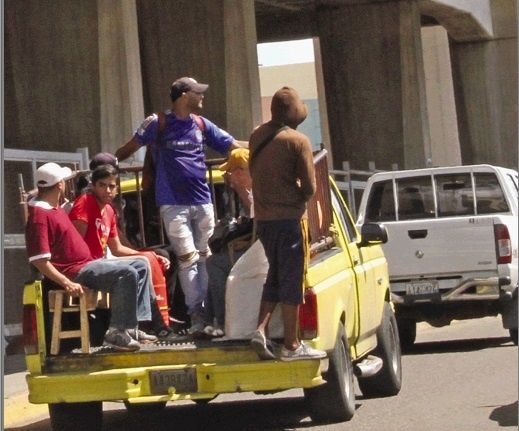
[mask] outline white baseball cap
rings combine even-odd
[[[66,167],[62,167],[55,163],[51,162],[43,165],[37,169],[35,177],[37,187],[50,187],[65,179],[71,178],[73,176],[70,168]]]

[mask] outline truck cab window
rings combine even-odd
[[[393,190],[393,183],[391,179],[387,181],[381,181],[374,184],[372,190],[367,207],[366,222],[395,221],[395,208]]]
[[[357,236],[355,228],[348,214],[341,201],[337,196],[335,190],[332,189],[331,198],[333,207],[337,215],[341,219],[342,225],[346,227],[347,231],[345,234],[349,242],[355,241]]]
[[[470,173],[464,173],[460,174],[452,174],[436,175],[435,177],[438,208],[438,217],[444,217],[470,215],[474,215],[474,206],[472,184]]]
[[[477,214],[488,214],[508,212],[509,208],[502,189],[496,176],[494,173],[474,173],[476,196],[477,208]]]
[[[435,216],[433,192],[431,180],[430,176],[425,176],[421,177],[416,177],[397,179],[398,207],[398,220],[409,220],[426,218]]]

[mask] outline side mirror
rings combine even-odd
[[[360,247],[371,245],[380,244],[385,244],[388,240],[388,236],[386,227],[382,224],[374,223],[364,223],[361,228],[361,241],[359,244]]]

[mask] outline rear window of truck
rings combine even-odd
[[[493,172],[477,172],[473,173],[459,173],[419,176],[376,182],[372,186],[366,209],[366,222],[398,221],[428,218],[479,215],[499,213],[505,213],[509,211],[509,207],[498,179]]]

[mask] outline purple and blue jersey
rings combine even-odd
[[[235,138],[205,118],[201,118],[205,126],[204,132],[201,131],[196,122],[192,117],[186,120],[178,119],[169,109],[165,114],[165,126],[163,132],[159,133],[158,115],[154,114],[145,119],[134,135],[141,146],[151,145],[152,153],[156,168],[155,188],[157,205],[198,205],[211,203],[211,194],[206,178],[206,170],[204,148],[206,144],[213,149],[223,154],[227,153]]]

